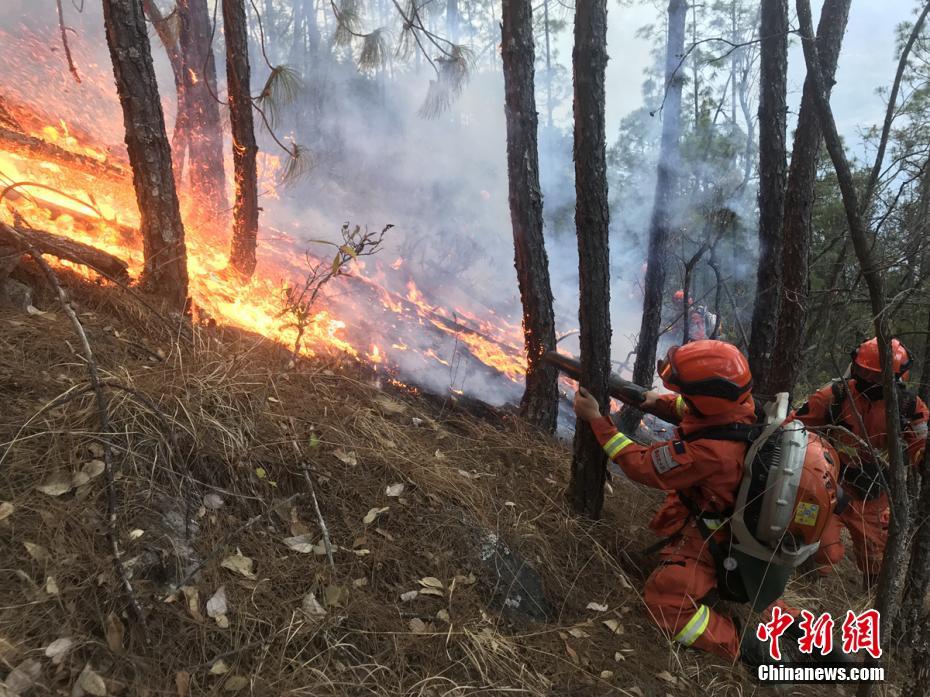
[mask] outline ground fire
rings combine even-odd
[[[930,0],[887,0],[877,14],[845,0],[822,0],[816,27],[810,0],[692,2],[504,0],[3,0],[0,15],[0,669],[0,697],[201,695],[372,697],[743,695],[776,683],[803,697],[849,693],[930,696],[930,175]]]
[[[361,262],[321,299],[302,345],[303,355],[334,350],[384,369],[393,379],[408,383],[456,362],[459,373],[448,377],[448,387],[459,392],[469,389],[469,375],[478,372],[480,384],[494,379],[497,389],[477,390],[490,401],[515,398],[525,369],[519,329],[496,316],[484,320],[465,309],[448,310],[430,303],[404,268],[403,258]],[[64,119],[46,123],[29,106],[4,99],[4,120],[0,130],[0,175],[5,186],[3,218],[12,223],[14,210],[32,227],[74,240],[126,262],[130,276],[136,277],[142,265],[142,248],[135,231],[138,221],[129,165],[103,145],[91,142],[89,133],[76,134]],[[289,347],[297,334],[281,317],[281,289],[289,283],[298,283],[309,262],[299,234],[263,228],[258,271],[245,289],[227,267],[225,236],[188,225],[186,233],[193,311],[201,319],[253,331]],[[95,271],[72,262],[61,262],[93,277]],[[426,386],[441,390],[442,376]],[[196,201],[185,200],[187,207],[198,205]]]

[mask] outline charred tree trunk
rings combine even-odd
[[[178,0],[177,9],[179,21],[179,42],[182,65],[184,103],[186,116],[190,188],[196,202],[194,210],[199,223],[219,225],[228,206],[225,190],[222,126],[216,87],[217,80],[215,60],[211,40],[211,18],[206,0]]]
[[[523,308],[523,324],[527,361],[526,387],[521,403],[521,413],[529,422],[550,433],[555,430],[558,406],[558,373],[555,367],[541,360],[544,352],[555,349],[556,342],[553,303],[543,231],[543,203],[540,189],[537,142],[538,119],[536,110],[534,84],[535,53],[534,48],[531,0],[503,0],[502,23],[502,59],[505,84],[505,107],[507,124],[509,196],[515,251],[515,263]]]
[[[640,385],[651,386],[654,376],[657,344],[660,335],[669,241],[674,222],[674,205],[678,190],[678,174],[680,170],[679,142],[681,134],[682,94],[684,79],[679,63],[684,52],[685,32],[688,6],[685,0],[670,0],[668,7],[668,40],[665,65],[666,93],[662,116],[663,121],[655,195],[650,227],[648,257],[644,286],[643,311],[632,380]],[[642,417],[638,410],[626,409],[621,427],[631,433]]]
[[[756,388],[764,394],[770,394],[769,374],[776,332],[778,307],[781,294],[782,227],[787,172],[786,145],[788,13],[787,0],[768,0],[761,5],[760,35],[761,39],[760,58],[759,151],[759,257],[756,289],[750,335],[749,360]]]
[[[188,281],[184,233],[172,169],[171,150],[167,136],[141,0],[102,0],[107,41],[113,65],[115,80],[124,118],[125,137],[140,216],[140,232],[143,241],[144,267],[140,281],[143,288],[162,297],[176,310],[182,311],[186,304]]]
[[[814,190],[822,141],[820,126],[817,117],[811,80],[807,77],[804,86],[788,175],[784,206],[782,273],[783,294],[778,307],[776,336],[767,389],[772,393],[792,391],[801,369],[803,340],[808,309],[809,277],[809,259]],[[847,20],[851,0],[826,0],[822,9],[818,29],[817,42],[828,98],[832,85]]]
[[[258,206],[256,157],[258,148],[255,140],[250,85],[250,72],[248,48],[248,32],[244,0],[222,0],[222,7],[226,39],[227,79],[236,188],[235,193],[234,216],[230,256],[231,267],[248,279],[255,270],[259,210]]]
[[[591,0],[577,3],[575,14],[573,62],[574,101],[574,152],[576,187],[576,231],[579,255],[580,299],[579,313],[581,382],[606,410],[609,405],[607,385],[610,371],[609,254],[608,236],[609,214],[606,171],[605,99],[607,0]],[[592,431],[585,423],[579,423],[575,431],[571,477],[567,494],[574,509],[594,519],[599,516],[603,503],[606,457]]]

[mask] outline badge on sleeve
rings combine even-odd
[[[679,466],[680,463],[673,458],[671,450],[671,446],[667,445],[656,449],[651,454],[653,466],[656,472],[661,475]]]

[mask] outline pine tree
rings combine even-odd
[[[144,266],[140,281],[144,289],[162,297],[174,310],[183,311],[187,298],[188,278],[184,228],[182,223],[172,167],[171,150],[167,136],[141,0],[103,0],[105,29],[115,80],[124,118],[125,137],[140,216],[140,234],[143,240]]]
[[[608,192],[606,174],[605,91],[607,15],[607,0],[587,0],[576,3],[575,16],[573,62],[574,104],[574,151],[576,186],[576,232],[578,244],[580,288],[579,311],[581,382],[605,409],[610,405],[606,384],[610,371],[610,348],[611,344],[608,234],[609,228]],[[603,503],[606,457],[591,429],[580,422],[575,431],[572,466],[568,497],[575,510],[595,519],[599,517]]]

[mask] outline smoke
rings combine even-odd
[[[389,54],[387,65],[359,74],[347,48],[327,48],[335,24],[318,15],[320,37],[308,54],[280,32],[288,21],[265,22],[266,52],[273,63],[288,63],[302,75],[303,87],[295,102],[278,116],[276,136],[306,146],[312,164],[307,175],[288,187],[276,186],[274,169],[286,156],[261,127],[258,133],[264,156],[262,234],[267,239],[282,230],[308,250],[316,249],[312,240],[335,239],[343,221],[379,229],[390,222],[394,226],[379,257],[366,261],[365,271],[402,296],[409,294],[411,281],[430,304],[455,316],[479,318],[519,349],[521,311],[515,273],[508,196],[503,88],[496,23],[468,36],[476,55],[471,78],[449,109],[433,120],[418,115],[433,75],[426,61]],[[643,68],[651,67],[650,39],[633,36],[638,25],[662,17],[660,7],[611,8],[607,130],[610,143],[612,358],[623,369],[639,327],[646,244],[652,207],[661,116],[648,113],[658,102],[655,83],[639,90]],[[99,3],[64,4],[71,45],[83,82],[78,86],[67,73],[53,3],[7,0],[0,11],[0,28],[21,50],[0,53],[0,93],[42,108],[42,95],[53,89],[67,95],[67,113],[59,113],[62,100],[54,100],[53,119],[64,118],[72,129],[80,128],[122,153],[122,123],[112,78]],[[574,164],[572,158],[570,74],[566,69],[570,54],[571,31],[555,36],[555,124],[545,125],[548,104],[540,102],[539,148],[545,208],[545,233],[559,334],[568,334],[559,348],[577,352],[578,271],[574,219]],[[731,151],[701,153],[701,143],[691,143],[690,169],[684,172],[691,194],[681,199],[678,223],[693,238],[698,235],[696,214],[713,200],[705,184],[716,181],[724,192],[721,202],[737,213],[741,234],[726,251],[725,267],[737,299],[749,297],[754,274],[755,182],[737,187]],[[460,361],[465,349],[452,338],[437,344],[434,336],[418,346],[439,356],[435,370],[416,378],[433,390],[458,389],[498,403],[516,399],[513,383]],[[173,80],[163,47],[149,31],[169,134],[175,115]],[[252,45],[253,89],[257,95],[269,73],[259,46]],[[224,71],[221,27],[214,41],[222,96]],[[708,269],[702,265],[696,279],[699,290],[713,285]],[[537,95],[543,101],[547,76],[541,63],[537,76]],[[676,254],[686,257],[690,248],[686,239],[675,246]],[[390,23],[390,7],[380,17],[363,19]],[[842,98],[843,59],[835,99]],[[404,355],[388,354],[403,367]],[[732,131],[733,143],[745,134]],[[681,264],[669,273],[676,279]]]
[[[312,164],[307,175],[290,186],[277,186],[273,179],[275,163],[287,157],[260,126],[259,135],[266,175],[261,183],[263,235],[284,231],[309,251],[320,251],[311,240],[334,240],[344,221],[379,229],[389,223],[395,225],[377,259],[367,260],[365,271],[402,296],[408,294],[411,281],[430,304],[456,317],[483,320],[496,337],[520,350],[521,308],[513,262],[512,230],[509,213],[503,87],[499,57],[484,56],[452,107],[433,120],[417,115],[432,77],[427,64],[393,58],[384,68],[361,76],[342,50],[320,49],[316,55],[292,65],[302,73],[304,87],[295,103],[280,112],[274,135],[285,141],[294,140],[307,148]],[[46,115],[50,123],[65,122],[70,132],[86,134],[91,141],[109,143],[115,155],[124,157],[122,122],[98,3],[64,6],[69,41],[83,82],[76,84],[67,73],[54,5],[38,8],[26,0],[12,0],[0,13],[0,30],[26,50],[4,52],[0,59],[0,94],[42,111],[42,95],[53,89],[68,96],[50,101]],[[541,179],[545,198],[546,236],[559,334],[568,334],[559,348],[577,353],[577,249],[574,227],[574,184],[570,122],[540,127]],[[630,350],[638,322],[643,255],[639,246],[627,239],[626,229],[643,231],[652,167],[636,197],[643,210],[614,205],[611,243],[613,338],[613,356],[622,362]],[[417,382],[430,389],[463,391],[495,403],[516,401],[520,391],[510,382],[461,358],[466,349],[453,339],[426,334],[417,349],[437,355],[436,370],[416,374]],[[150,28],[150,37],[169,137],[174,126],[175,100],[173,79],[163,46]],[[295,57],[266,22],[266,52],[273,61]],[[253,91],[258,94],[269,72],[258,46],[252,46]],[[557,114],[570,117],[570,89],[563,69]],[[221,96],[224,92],[221,27],[215,38]],[[404,372],[405,355],[388,353]],[[402,340],[413,345],[418,340],[407,331]],[[382,345],[391,346],[390,336],[377,336]]]

